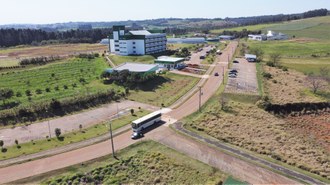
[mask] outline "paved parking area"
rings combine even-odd
[[[231,69],[235,69],[238,71],[237,76],[238,77],[232,78],[234,77],[229,77],[225,92],[236,93],[257,94],[258,94],[258,85],[256,71],[256,64],[254,63],[248,62],[246,59],[242,58],[236,58],[235,60],[239,62],[240,63],[234,63]]]

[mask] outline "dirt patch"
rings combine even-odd
[[[264,70],[266,73],[270,73],[272,77],[268,80],[264,79],[265,85],[265,89],[266,93],[270,96],[272,102],[276,104],[294,103],[299,102],[319,102],[323,100],[317,97],[316,97],[311,94],[308,94],[308,87],[305,82],[306,80],[306,76],[299,72],[294,71],[289,69],[288,71],[284,71],[280,69],[274,67],[264,66]]]
[[[311,137],[317,142],[324,146],[324,147],[330,154],[330,112],[325,112],[320,114],[314,115],[316,114],[310,115],[305,115],[297,117],[287,117],[286,122],[290,124],[289,126],[294,130],[301,134],[305,135],[309,135]]]

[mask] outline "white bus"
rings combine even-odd
[[[156,111],[154,112],[149,114],[136,120],[132,122],[131,127],[132,125],[133,132],[139,132],[148,127],[160,121],[161,119],[161,113],[160,111]]]

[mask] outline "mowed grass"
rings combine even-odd
[[[318,57],[325,57],[330,56],[330,41],[310,41],[289,40],[285,41],[268,41],[262,42],[252,41],[248,41],[247,44],[252,49],[257,48],[261,48],[265,53],[266,58],[269,54],[276,53],[274,52],[281,54],[283,58],[284,57],[294,58],[303,57],[312,57],[312,55]]]
[[[81,184],[81,177],[85,177],[91,183],[98,178],[100,184],[220,184],[226,179],[227,175],[222,172],[203,163],[188,157],[165,146],[153,141],[143,141],[132,145],[116,153],[116,156],[121,160],[116,160],[109,156],[107,156],[84,163],[84,165],[77,165],[27,179],[15,182],[15,183],[34,184],[40,183],[43,184],[51,184],[66,183],[71,180],[73,184]]]
[[[0,56],[0,67],[6,67],[17,66],[19,65],[19,61],[14,59],[1,58]]]
[[[109,133],[109,122],[104,122],[93,126],[69,133],[63,135],[63,139],[54,138],[47,140],[48,139],[32,141],[27,143],[19,143],[20,147],[14,146],[6,147],[7,151],[5,152],[0,152],[0,160],[3,160],[21,156],[35,153],[51,149],[67,145],[89,139]],[[131,123],[133,121],[151,112],[140,109],[135,111],[134,115],[128,114],[118,118],[111,121],[113,131]],[[78,130],[79,125],[77,125]]]
[[[306,75],[311,74],[311,73],[315,75],[320,75],[320,69],[323,68],[329,68],[330,70],[330,57],[323,57],[321,58],[285,58],[281,59],[281,65],[282,65],[295,70],[303,73]],[[328,73],[328,77],[330,77],[330,73]]]
[[[109,57],[112,62],[117,66],[126,62],[133,62],[147,64],[153,64],[155,59],[154,57],[149,55],[139,56],[124,56],[114,55],[110,55]]]
[[[192,89],[199,79],[194,77],[186,76],[179,75],[171,73],[167,73],[158,77],[141,85],[140,88],[142,90],[135,91],[131,90],[128,99],[157,106],[161,106],[162,104],[165,106],[169,106],[181,97],[191,89]]]
[[[53,98],[58,99],[62,99],[75,96],[82,95],[89,93],[95,93],[106,90],[110,88],[120,90],[120,87],[113,85],[104,85],[99,75],[108,67],[106,63],[102,57],[91,60],[72,58],[64,61],[30,69],[10,72],[4,73],[0,73],[0,88],[9,88],[13,90],[15,95],[20,92],[21,96],[14,96],[6,102],[18,102],[18,104],[26,105],[31,103],[48,101]],[[27,90],[31,91],[31,100],[28,100],[26,93]],[[45,88],[50,88],[48,93]],[[36,91],[40,89],[40,93]]]

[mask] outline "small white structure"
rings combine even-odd
[[[266,36],[267,36],[267,40],[287,40],[288,38],[288,36],[282,33],[277,33],[269,30]]]
[[[245,59],[249,62],[255,62],[257,60],[257,56],[252,54],[245,54]]]
[[[154,60],[155,64],[159,65],[160,68],[167,68],[168,70],[175,69],[182,65],[185,59],[184,58],[180,58],[165,56],[161,56]]]
[[[250,34],[249,36],[248,34],[248,39],[251,40],[262,41],[267,40],[267,36],[263,34],[258,35],[254,35]]]

